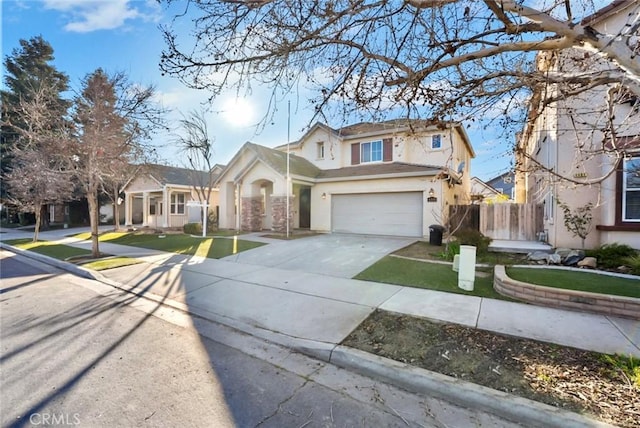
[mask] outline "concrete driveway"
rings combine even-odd
[[[307,272],[345,278],[351,278],[386,255],[415,242],[415,238],[408,238],[342,234],[325,234],[285,241],[279,241],[231,256],[227,257],[221,260],[290,270]]]

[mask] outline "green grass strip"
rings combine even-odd
[[[466,291],[458,288],[458,273],[453,271],[451,265],[423,262],[387,256],[354,277],[356,279],[400,285],[447,292],[506,300],[510,300],[494,291],[493,286],[493,274],[489,272],[488,277],[476,277],[473,291]]]
[[[99,271],[117,268],[127,266],[133,265],[141,263],[141,261],[133,258],[125,257],[111,257],[102,259],[91,261],[87,263],[82,263],[81,265],[86,268],[94,270]]]
[[[218,259],[224,257],[234,254],[234,240],[230,238],[217,237],[215,238],[209,238],[193,237],[189,235],[181,234],[168,234],[161,238],[157,235],[152,234],[134,233],[112,233],[102,234],[99,238],[101,242],[107,242],[117,244],[189,255],[197,255],[205,257]],[[257,242],[242,240],[238,239],[236,251],[240,252],[261,246],[266,244]]]
[[[4,241],[7,244],[25,250],[31,251],[48,256],[61,260],[65,260],[68,258],[78,256],[90,255],[91,251],[79,248],[72,247],[67,245],[57,244],[51,241],[40,241],[34,242],[29,238],[24,239],[20,239]]]
[[[640,279],[631,279],[588,272],[580,272],[567,270],[553,269],[547,269],[519,268],[507,267],[506,272],[509,277],[516,280],[533,284],[556,288],[588,292],[621,296],[640,298]]]

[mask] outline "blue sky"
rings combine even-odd
[[[72,88],[79,89],[81,78],[100,67],[109,72],[124,71],[132,82],[155,85],[162,104],[173,111],[168,117],[172,126],[184,114],[199,108],[208,98],[209,93],[187,89],[177,79],[161,75],[158,65],[164,42],[158,26],[171,20],[175,10],[168,10],[153,0],[3,0],[2,5],[2,51],[3,59],[19,46],[18,41],[40,35],[53,46],[55,57],[54,65],[69,76]],[[252,95],[238,99],[234,93],[223,94],[216,102],[207,117],[210,135],[215,138],[215,162],[225,164],[247,140],[271,147],[285,143],[287,138],[287,101],[279,106],[275,117],[263,128],[258,129],[254,126],[266,112],[269,89],[253,87]],[[510,160],[506,152],[507,145],[489,132],[471,128],[468,132],[477,156],[471,163],[472,175],[488,180],[506,171]],[[291,97],[291,139],[296,140],[302,135],[312,117],[312,110],[304,103],[309,97],[303,92]],[[160,133],[154,140],[160,158],[166,163],[178,166],[185,166],[171,142],[171,133]],[[327,123],[334,128],[349,123]]]

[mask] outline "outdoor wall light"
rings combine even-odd
[[[326,193],[322,193],[321,197],[323,200],[326,199]]]
[[[428,191],[428,195],[429,197],[433,197],[435,196],[435,192],[433,188],[430,188],[429,193]]]

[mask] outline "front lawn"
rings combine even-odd
[[[209,238],[194,237],[190,235],[182,234],[174,234],[160,235],[140,233],[131,233],[109,232],[104,234],[100,235],[99,240],[105,242],[176,253],[180,254],[193,255],[217,259],[264,245],[263,243],[237,239],[237,246],[234,253],[234,239],[221,237]],[[76,237],[87,239],[84,236],[78,235]]]
[[[4,241],[2,242],[24,250],[28,250],[61,260],[65,260],[74,257],[91,255],[91,251],[83,249],[55,243],[50,241],[40,241],[34,242],[29,238],[25,238],[23,239],[19,239]]]
[[[640,279],[631,279],[599,274],[588,272],[580,272],[567,270],[553,269],[544,269],[522,268],[507,267],[506,272],[509,277],[516,280],[533,284],[557,288],[622,296],[640,298]]]
[[[476,275],[473,291],[466,291],[458,288],[458,273],[452,270],[452,265],[439,264],[405,259],[391,256],[387,256],[357,275],[355,279],[401,285],[447,292],[506,300],[510,300],[499,294],[493,289],[493,273],[491,269],[486,270],[478,269],[481,276]]]

